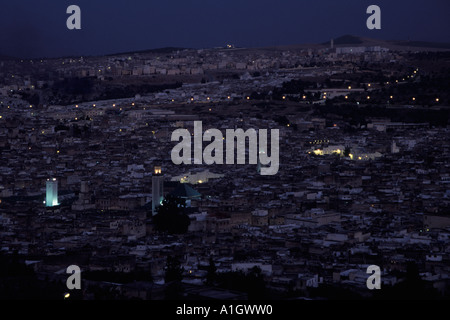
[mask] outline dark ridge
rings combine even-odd
[[[174,47],[164,47],[162,48],[150,49],[134,51],[128,52],[116,53],[105,55],[108,56],[125,55],[130,54],[141,53],[139,54],[146,53],[159,53],[163,54],[167,53],[171,53],[175,51],[180,51],[185,50],[190,48]]]
[[[350,35],[345,35],[334,39],[334,43],[335,45],[354,44],[360,44],[364,42],[358,37]],[[325,43],[328,44],[329,44],[329,42]]]
[[[421,47],[429,48],[433,48],[450,49],[450,43],[433,42],[419,41],[392,41],[397,45],[402,46]]]
[[[0,61],[11,60],[18,60],[18,58],[10,56],[0,54]]]

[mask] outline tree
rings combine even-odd
[[[345,147],[343,154],[345,157],[349,157],[351,152],[351,151],[350,147],[346,146],[348,147]]]
[[[182,280],[183,276],[183,269],[180,262],[177,257],[169,256],[168,256],[166,261],[165,270],[165,281],[166,283],[173,282],[178,282]]]
[[[161,205],[157,209],[157,214],[153,217],[153,221],[155,224],[157,230],[163,232],[167,232],[171,234],[181,234],[186,233],[190,224],[190,220],[187,214],[184,213],[184,209],[186,208],[186,204],[184,199],[169,195],[163,200]]]
[[[248,271],[247,275],[248,291],[248,295],[249,299],[255,300],[264,299],[266,294],[266,288],[264,278],[262,274],[262,269],[257,266],[254,267]]]
[[[182,298],[183,286],[182,288],[181,282],[183,275],[183,270],[180,262],[177,258],[172,256],[168,256],[166,262],[165,271],[165,275],[164,279],[167,286],[165,289],[165,300],[177,300]]]
[[[247,271],[246,273],[241,270],[229,272],[219,273],[217,277],[217,286],[228,289],[237,291],[246,292],[249,300],[258,300],[267,299],[268,293],[266,289],[266,285],[264,279],[261,269],[257,266],[256,266]]]
[[[218,275],[216,273],[217,269],[213,260],[211,256],[209,260],[209,265],[207,269],[206,282],[207,285],[212,285],[215,283],[217,276]]]

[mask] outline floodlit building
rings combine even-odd
[[[154,168],[154,172],[152,178],[152,214],[156,216],[156,208],[162,203],[163,199],[164,178],[162,174],[162,170],[160,166],[155,166]]]
[[[59,205],[58,200],[58,183],[56,178],[51,178],[53,179],[48,179],[46,183],[46,207],[52,207],[57,206]]]

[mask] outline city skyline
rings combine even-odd
[[[153,300],[151,312],[184,315],[266,314],[278,317],[281,310],[297,315],[302,300],[450,300],[450,54],[448,0],[407,1],[303,1],[169,0],[164,2],[84,1],[21,1],[0,3],[0,300]],[[208,304],[224,301],[222,307],[209,308]],[[159,301],[175,301],[170,306]]]
[[[385,40],[406,40],[440,42],[450,42],[450,23],[445,14],[450,10],[450,4],[444,1],[434,0],[432,4],[424,1],[409,2],[403,1],[392,3],[382,0],[376,3],[381,9],[381,30],[368,30],[366,26],[366,8],[373,3],[369,1],[323,1],[301,3],[285,0],[280,3],[272,3],[268,1],[234,1],[207,3],[200,1],[181,2],[176,0],[160,3],[137,2],[132,6],[123,1],[112,1],[107,5],[80,0],[76,3],[81,9],[82,30],[67,30],[66,21],[69,16],[66,12],[67,7],[73,3],[66,1],[55,4],[47,0],[37,3],[23,0],[18,2],[1,4],[0,35],[0,54],[20,58],[31,58],[86,55],[100,55],[168,47],[205,48],[220,46],[230,43],[242,47],[258,47],[315,43],[321,43],[346,34]]]

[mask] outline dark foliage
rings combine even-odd
[[[161,232],[167,232],[171,234],[181,234],[186,233],[190,224],[190,220],[187,214],[183,213],[186,206],[185,200],[180,198],[169,195],[163,201],[161,206],[157,207],[157,214],[153,217],[153,221],[157,230]]]

